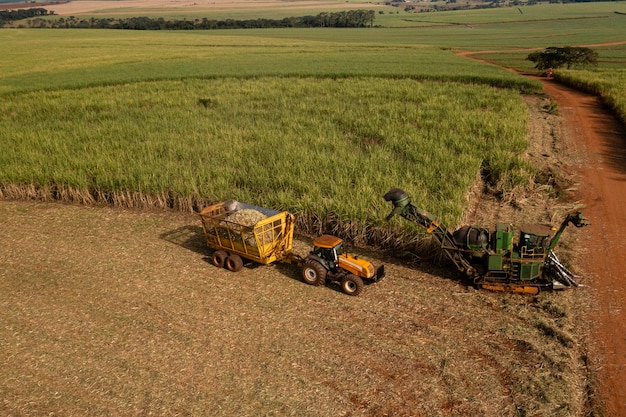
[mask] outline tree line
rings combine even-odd
[[[219,20],[205,18],[189,20],[185,19],[181,20],[144,17],[136,17],[120,19],[116,18],[100,18],[78,19],[74,17],[54,19],[40,18],[31,19],[21,25],[33,28],[85,28],[141,30],[193,30],[226,29],[267,28],[296,28],[329,27],[355,28],[372,27],[375,19],[375,12],[371,10],[351,10],[336,12],[324,12],[314,16],[291,17],[280,19],[268,19],[262,18],[242,20],[229,19]],[[44,9],[29,9],[23,11],[36,10],[41,10],[36,14],[22,17],[18,19],[16,14],[5,21],[13,21],[51,14],[55,14]],[[0,15],[0,23],[2,20],[2,15]]]
[[[39,16],[43,16],[54,13],[42,8],[31,8],[27,9],[5,10],[0,11],[0,27],[2,27],[7,23],[20,20],[27,19]]]

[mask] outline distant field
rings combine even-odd
[[[43,1],[40,6],[52,11],[59,16],[113,16],[117,17],[132,16],[140,16],[191,17],[200,16],[224,18],[277,18],[317,14],[324,11],[331,11],[361,9],[369,9],[391,13],[397,12],[399,8],[381,3],[362,1],[321,0],[302,0],[290,1],[272,0],[264,1],[242,0],[228,1],[222,0],[79,0],[52,4]],[[30,3],[31,6],[38,3]]]
[[[269,76],[360,77],[406,78],[474,82],[524,89],[536,88],[532,82],[503,70],[472,62],[456,56],[448,49],[404,44],[394,45],[390,39],[380,40],[370,36],[375,32],[366,30],[316,29],[192,31],[188,32],[48,29],[34,30],[0,30],[0,53],[6,59],[1,63],[0,93],[41,90],[51,90],[164,79],[231,77],[243,78]],[[342,36],[363,33],[362,41],[341,41]],[[36,53],[45,49],[46,54]]]
[[[449,11],[442,13],[418,13],[419,11],[433,8],[433,2],[410,2],[393,6],[381,2],[361,1],[323,0],[282,1],[278,0],[264,1],[240,0],[231,1],[223,0],[125,0],[108,1],[104,0],[79,0],[47,7],[60,16],[146,16],[231,18],[244,19],[260,17],[269,18],[273,17],[277,18],[315,14],[325,11],[347,10],[358,8],[372,9],[380,13],[377,17],[377,23],[385,27],[398,26],[429,26],[441,24],[474,24],[502,22],[510,23],[543,20],[598,19],[613,15],[615,11],[626,12],[626,1],[565,4],[540,4],[531,6],[503,7],[488,9]],[[414,10],[406,10],[407,6],[412,6]]]

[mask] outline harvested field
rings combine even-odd
[[[52,5],[58,5],[66,2],[60,1],[58,2],[48,2],[26,3],[18,3],[20,2],[12,3],[0,3],[0,10],[9,10],[26,9],[34,7],[38,7],[45,8]]]
[[[280,265],[245,269],[236,275],[209,265],[196,217],[174,214],[152,213],[48,204],[2,202],[0,208],[3,218],[12,217],[2,236],[3,251],[0,312],[4,322],[1,332],[3,402],[0,407],[3,415],[211,415],[218,416],[291,415],[310,416],[357,415],[515,415],[516,409],[543,410],[542,397],[565,404],[570,412],[583,403],[585,379],[578,340],[573,302],[583,293],[552,294],[536,299],[474,291],[450,277],[448,270],[413,268],[363,252],[377,264],[386,262],[388,278],[367,288],[361,297],[349,297],[332,288],[310,287],[300,281],[296,268]],[[298,251],[305,251],[309,241],[300,240]]]
[[[119,1],[87,0],[81,0],[55,4],[46,4],[45,8],[52,11],[61,16],[75,16],[103,13],[110,14],[127,14],[132,11],[139,13],[154,10],[166,11],[183,9],[187,12],[206,12],[253,9],[260,11],[278,9],[283,10],[293,10],[295,14],[300,10],[321,10],[319,11],[338,9],[376,9],[384,6],[369,2],[351,2],[351,3],[331,1],[265,1],[243,0],[234,1],[222,0],[123,0]]]

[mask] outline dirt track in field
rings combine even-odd
[[[584,269],[595,300],[595,316],[589,318],[594,324],[594,338],[598,346],[602,364],[601,383],[607,415],[613,417],[626,416],[626,381],[624,377],[626,370],[626,257],[622,256],[626,248],[626,164],[626,129],[602,104],[598,97],[565,86],[552,79],[524,74],[541,82],[545,93],[557,102],[562,122],[563,135],[571,154],[579,156],[572,159],[570,168],[579,174],[579,184],[576,196],[584,206],[584,213],[593,225],[585,230],[586,238],[580,242],[584,245]],[[626,43],[623,41],[596,45],[584,45],[588,47],[618,45]],[[487,53],[482,51],[459,53],[464,56],[474,59],[471,55]]]
[[[626,159],[626,131],[603,107],[598,98],[563,86],[552,80],[543,79],[544,91],[556,101],[565,120],[564,126],[571,146],[587,157],[575,166],[580,175],[579,199],[585,206],[585,214],[592,223],[586,241],[586,268],[596,302],[596,317],[591,318],[596,324],[595,333],[603,359],[602,383],[609,416],[623,416],[626,411],[626,381],[624,377],[626,370],[626,259],[623,255],[626,251]]]

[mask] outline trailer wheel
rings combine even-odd
[[[360,294],[363,290],[364,284],[361,278],[351,273],[342,279],[341,286],[344,293],[349,295],[356,296]]]
[[[326,268],[318,262],[309,260],[310,261],[306,261],[302,269],[302,277],[305,283],[317,286],[322,285],[325,283],[327,272]]]
[[[226,252],[222,250],[218,250],[213,253],[212,257],[212,261],[213,265],[219,268],[223,268],[225,264],[225,262],[228,256],[227,252]]]
[[[233,272],[237,272],[241,270],[243,266],[243,262],[242,258],[238,255],[234,254],[230,254],[232,255],[228,256],[225,262],[225,265],[227,269]]]

